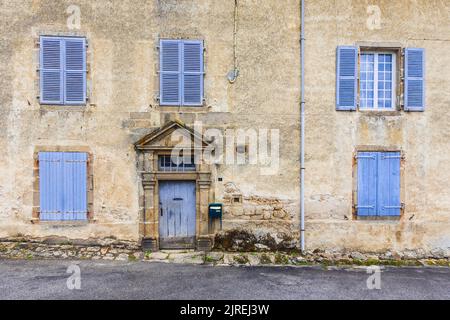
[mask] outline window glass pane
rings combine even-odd
[[[393,64],[394,60],[393,54],[387,53],[373,53],[363,52],[360,57],[360,108],[366,109],[377,108],[383,109],[392,108],[394,104],[392,97],[394,81],[393,76],[393,71],[395,67]]]
[[[361,56],[360,77],[360,108],[373,108],[374,86],[374,54],[363,53]]]
[[[188,171],[195,171],[196,167],[195,168],[194,156],[186,157],[180,156],[182,157],[173,157],[173,159],[171,155],[162,155],[164,156],[159,156],[159,170],[164,171],[176,171],[174,172],[181,171],[181,172]]]
[[[392,83],[393,85],[392,78],[392,54],[378,54],[378,81],[377,104],[378,108],[392,108]]]

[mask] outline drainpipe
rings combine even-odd
[[[227,75],[228,81],[232,84],[236,81],[238,76],[239,76],[239,71],[237,63],[237,33],[238,13],[238,0],[234,0],[234,22],[233,43],[233,70],[228,73]]]
[[[300,177],[301,181],[300,200],[300,242],[301,252],[304,253],[305,251],[305,208],[304,191],[305,185],[304,181],[305,173],[305,103],[304,86],[305,56],[304,58],[305,50],[305,30],[304,26],[305,6],[305,0],[301,0],[301,31],[300,35],[301,67],[301,100],[300,104],[301,114],[301,166],[301,171]]]

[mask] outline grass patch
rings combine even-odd
[[[263,264],[271,264],[272,262],[269,255],[265,253],[263,253],[262,255],[261,253],[260,259],[260,263]]]
[[[216,260],[212,257],[208,255],[205,255],[204,260],[205,263],[214,263],[215,261]]]
[[[275,264],[289,264],[289,260],[288,256],[285,255],[277,252],[275,256]]]
[[[243,254],[239,254],[241,255],[237,255],[233,256],[233,260],[239,264],[248,264],[250,262],[247,256]]]
[[[129,254],[128,257],[128,261],[135,262],[133,261],[137,261],[136,255],[135,257],[133,254]]]
[[[450,267],[450,261],[449,261],[442,259],[437,260],[427,259],[429,260],[425,260],[426,265],[433,266]]]

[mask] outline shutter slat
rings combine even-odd
[[[43,104],[62,104],[63,102],[62,74],[63,64],[61,57],[61,52],[62,44],[61,39],[52,37],[40,37],[40,44],[40,102]]]
[[[181,92],[180,88],[181,82],[181,41],[177,40],[161,40],[160,43],[160,101],[161,105],[181,105]]]
[[[184,41],[183,44],[183,105],[196,106],[202,105],[203,101],[203,41]]]
[[[336,74],[336,110],[343,111],[356,110],[357,98],[357,47],[339,46],[337,49],[337,61],[336,65],[337,69]]]
[[[404,95],[405,105],[404,107],[405,111],[424,111],[425,107],[425,53],[424,49],[418,48],[407,48],[405,51],[405,70]]]
[[[378,202],[378,214],[381,216],[399,216],[401,211],[400,188],[400,152],[384,152],[379,154],[378,167],[379,165]]]
[[[372,216],[376,215],[377,209],[377,193],[377,157],[376,153],[372,152],[358,152],[358,161],[357,165],[358,171],[357,204],[357,212],[358,216]]]
[[[64,72],[65,80],[64,78],[65,90],[65,104],[85,104],[86,98],[86,65],[85,38],[71,38],[73,39],[65,38],[65,68]]]

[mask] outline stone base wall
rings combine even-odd
[[[41,239],[9,238],[0,240],[0,259],[41,259],[78,260],[89,259],[94,260],[141,261],[190,264],[204,264],[214,266],[231,266],[238,265],[242,266],[275,265],[300,266],[305,265],[338,266],[369,266],[373,265],[388,266],[437,266],[450,267],[450,257],[445,257],[437,251],[433,256],[422,255],[416,252],[403,253],[389,252],[381,254],[365,254],[358,252],[337,252],[318,250],[310,251],[302,254],[297,250],[292,250],[288,252],[268,251],[263,247],[255,246],[256,251],[244,252],[228,252],[220,251],[206,252],[190,250],[162,250],[158,252],[142,252],[141,248],[135,243],[110,239],[82,241],[77,243],[62,242],[58,239]]]
[[[107,260],[121,260],[125,261],[142,259],[144,255],[140,247],[136,242],[118,240],[112,238],[100,239],[76,240],[70,240],[62,238],[35,238],[20,237],[16,238],[6,238],[0,239],[0,258],[31,259],[91,259],[96,260],[100,259]]]
[[[231,251],[286,251],[291,251],[296,249],[298,240],[292,238],[289,234],[281,233],[274,234],[263,232],[254,232],[242,229],[227,230],[229,231],[220,232],[215,235],[214,248],[218,250]]]
[[[236,229],[224,231],[216,233],[214,245],[214,249],[232,252],[263,252],[278,251],[293,252],[298,251],[298,237],[294,237],[290,234],[282,233],[269,233],[259,230]],[[425,259],[429,258],[436,259],[450,259],[450,250],[439,249],[425,250],[421,248],[417,249],[392,250],[372,251],[367,251],[331,249],[316,249],[308,250],[303,254],[313,256],[321,256],[327,259],[334,260],[369,257],[377,257],[381,259]]]

